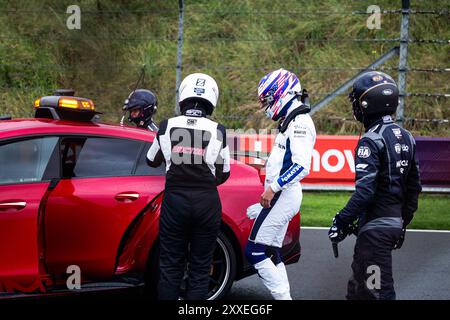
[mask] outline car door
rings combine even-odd
[[[58,137],[37,137],[17,140],[0,142],[0,292],[26,292],[45,291],[40,278],[46,273],[39,264],[39,249],[41,245],[38,233],[40,207],[45,198],[52,178],[56,178],[59,174],[59,167],[57,162],[58,142]]]
[[[144,142],[130,139],[103,137],[88,137],[72,136],[62,138],[60,142],[60,152],[62,171],[62,178],[51,193],[48,199],[45,211],[45,236],[46,242],[45,259],[48,270],[57,280],[67,278],[67,268],[72,265],[79,266],[83,280],[95,280],[109,278],[114,274],[120,243],[131,223],[137,216],[164,188],[164,172],[158,175],[148,176],[135,176],[138,159],[143,156],[146,147]]]

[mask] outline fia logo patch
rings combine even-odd
[[[402,150],[402,146],[398,143],[397,142],[394,146],[395,150],[397,154],[400,154]]]
[[[371,155],[371,151],[370,151],[369,147],[364,146],[360,146],[357,151],[357,156],[360,158],[367,158]]]

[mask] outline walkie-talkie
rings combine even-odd
[[[338,247],[338,243],[336,242],[332,242],[332,247],[335,259],[336,258],[340,257],[339,256]]]

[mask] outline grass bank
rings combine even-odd
[[[338,210],[344,207],[350,196],[351,192],[304,192],[303,202],[301,210],[302,214],[302,226],[315,226],[326,227],[330,226],[332,219]],[[421,194],[419,201],[419,207],[414,219],[409,228],[422,229],[450,230],[450,195],[432,194]]]

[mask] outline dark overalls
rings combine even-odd
[[[345,207],[339,214],[340,221],[349,224],[359,218],[359,230],[354,251],[354,257],[352,265],[353,275],[348,284],[347,299],[395,299],[394,281],[392,275],[392,250],[403,233],[402,229],[411,221],[418,204],[418,196],[421,190],[415,140],[409,132],[395,124],[390,117],[386,116],[371,124],[359,142],[355,152],[356,185],[354,193]],[[380,284],[376,280],[376,270],[380,271]]]
[[[198,110],[186,110],[190,115],[184,115],[166,120],[161,123],[155,140],[147,155],[150,166],[159,166],[164,160],[166,164],[166,183],[159,225],[160,255],[160,273],[158,289],[159,300],[177,300],[180,296],[180,286],[188,263],[188,277],[185,296],[186,300],[199,300],[207,298],[209,281],[209,274],[217,237],[220,231],[222,212],[221,203],[217,189],[217,185],[225,182],[230,175],[230,157],[225,134],[225,128],[221,125],[206,118],[203,113]]]

